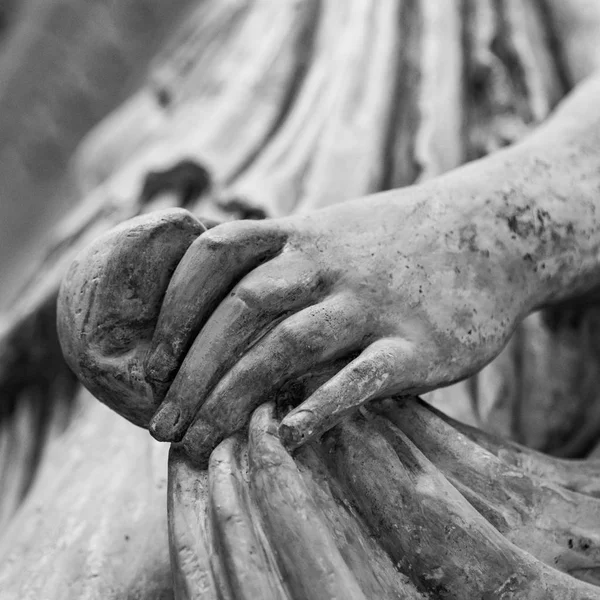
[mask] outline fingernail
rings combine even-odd
[[[301,410],[285,417],[279,427],[279,436],[281,441],[286,448],[292,450],[303,444],[313,434],[312,427],[314,416],[313,411]]]
[[[184,434],[177,427],[180,421],[181,415],[181,410],[176,404],[169,402],[162,405],[152,419],[149,428],[151,435],[159,441],[170,442],[179,441]]]
[[[164,343],[160,343],[146,358],[144,368],[146,380],[153,381],[163,382],[168,379],[172,372],[176,370],[177,366],[176,362],[173,357],[168,345]]]

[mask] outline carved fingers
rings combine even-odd
[[[283,443],[290,449],[296,448],[312,438],[330,429],[345,415],[370,400],[399,390],[403,391],[410,390],[421,381],[414,376],[418,372],[417,355],[412,344],[400,339],[383,339],[375,342],[369,346],[355,359],[316,391],[283,419],[279,431]]]
[[[430,377],[421,366],[433,362],[423,355],[423,344],[405,340],[384,324],[381,302],[371,294],[362,274],[347,263],[343,268],[321,258],[320,237],[307,238],[298,224],[287,230],[287,219],[258,222],[232,222],[208,230],[186,211],[167,211],[132,220],[98,241],[72,269],[61,294],[59,326],[65,352],[81,379],[107,404],[137,424],[148,428],[157,440],[180,443],[190,457],[203,464],[219,441],[246,426],[252,413],[260,404],[277,399],[297,408],[285,417],[279,430],[283,442],[291,449],[328,430],[346,414],[369,400],[393,393],[419,390]],[[402,336],[413,329],[404,326]]]
[[[275,227],[265,227],[266,223],[258,222],[236,222],[216,227],[197,239],[188,250],[176,270],[166,293],[145,367],[147,378],[155,387],[158,394],[163,393],[163,384],[172,380],[183,358],[208,317],[236,283],[247,273],[278,253],[285,242],[285,232]]]
[[[368,320],[358,306],[343,296],[333,296],[289,316],[274,327],[245,352],[220,380],[208,395],[203,403],[200,396],[199,409],[194,421],[183,437],[182,444],[190,456],[200,462],[206,460],[212,449],[220,440],[246,425],[254,409],[261,404],[276,397],[277,393],[286,381],[307,372],[321,364],[352,352],[361,346],[368,331]],[[193,377],[182,383],[183,398],[199,398],[194,392],[196,385]]]
[[[149,431],[158,440],[179,443],[190,457],[205,464],[213,448],[223,439],[246,426],[254,410],[264,402],[275,400],[291,381],[305,378],[318,371],[328,373],[310,393],[293,399],[301,404],[285,417],[279,430],[284,444],[293,449],[334,426],[345,415],[375,397],[420,389],[429,377],[423,371],[423,354],[415,352],[415,344],[400,337],[386,337],[379,329],[377,310],[357,290],[321,265],[309,251],[298,249],[278,221],[228,223],[203,234],[191,245],[174,274],[165,296],[145,365],[146,376],[162,403],[151,421]]]
[[[225,298],[210,317],[193,343],[150,427],[152,434],[161,441],[179,441],[186,431],[199,408],[199,404],[246,350],[285,318],[317,301],[327,288],[323,277],[311,268],[311,264],[302,259],[278,257],[268,263],[259,267],[243,278]]]

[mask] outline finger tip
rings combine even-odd
[[[306,417],[300,414],[295,414],[285,418],[284,419],[277,430],[281,441],[286,448],[291,450],[295,449],[305,443],[311,437],[311,429],[305,421]]]
[[[278,430],[279,437],[282,443],[286,449],[290,450],[294,450],[301,442],[301,437],[298,431],[294,428],[281,423]]]
[[[149,430],[152,436],[158,441],[171,442],[179,441],[182,435],[181,428],[179,426],[181,422],[181,411],[179,407],[170,402],[164,404],[154,416],[151,421],[149,426]]]

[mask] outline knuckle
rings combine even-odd
[[[267,290],[265,289],[265,285],[260,282],[242,282],[236,286],[232,292],[231,296],[236,297],[249,307],[252,308],[257,308],[262,305],[267,296]]]
[[[284,322],[280,327],[278,334],[280,345],[291,351],[295,354],[302,355],[313,353],[317,354],[321,352],[323,348],[323,338],[318,331],[306,325],[302,326],[297,325],[293,322]]]
[[[298,330],[291,324],[287,321],[282,322],[277,329],[277,340],[280,346],[291,347],[295,345],[299,334]]]
[[[246,246],[259,234],[267,229],[265,224],[261,222],[234,221],[221,224],[204,232],[196,241],[201,247],[209,251],[221,251],[226,250],[234,246]]]
[[[375,378],[380,378],[388,374],[393,367],[394,360],[390,353],[384,350],[378,349],[367,349],[355,362],[351,368],[352,374],[356,379]]]
[[[236,296],[251,308],[263,308],[268,310],[281,309],[286,305],[286,301],[292,299],[294,288],[293,282],[288,281],[284,275],[276,275],[273,268],[269,268],[270,263],[265,267],[259,267],[250,273],[236,286],[232,292],[232,296]]]
[[[216,252],[221,251],[231,245],[231,235],[224,231],[219,231],[220,227],[209,230],[201,235],[195,243],[198,249],[203,249],[212,252]]]
[[[357,382],[368,378],[374,375],[376,367],[376,361],[369,358],[359,358],[354,364],[349,366],[348,375],[351,380]]]

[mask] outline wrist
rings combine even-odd
[[[480,247],[484,242],[495,264],[507,274],[499,279],[518,296],[526,313],[545,305],[565,300],[587,292],[600,284],[600,211],[596,214],[600,184],[600,153],[588,151],[580,139],[555,139],[552,146],[542,137],[500,152],[449,175],[446,187],[457,192],[448,194],[449,201],[457,204],[460,219],[476,228]]]

